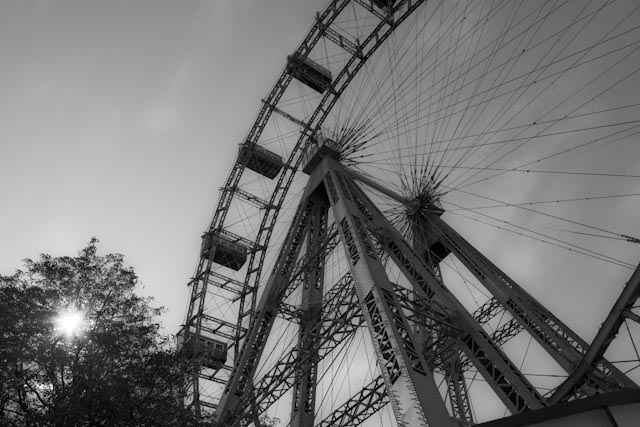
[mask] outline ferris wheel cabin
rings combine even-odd
[[[203,240],[202,246],[201,257],[237,271],[243,266],[247,258],[247,249],[242,245],[235,242],[216,231],[206,233],[202,236]]]
[[[386,12],[388,12],[393,6],[396,2],[396,0],[372,0],[372,3],[377,7],[382,10]]]
[[[287,68],[287,72],[295,78],[320,94],[331,87],[332,77],[331,72],[317,63],[308,58],[302,58],[297,54],[288,56]]]
[[[227,359],[227,344],[220,341],[191,333],[187,330],[183,329],[178,334],[179,346],[185,353],[188,358],[203,358],[203,366],[212,369],[221,369]]]
[[[242,145],[240,153],[240,162],[246,167],[270,179],[276,177],[282,168],[283,164],[282,157],[260,146],[256,145],[251,146],[247,143]]]

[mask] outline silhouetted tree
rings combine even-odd
[[[186,426],[195,424],[191,412],[185,407],[181,390],[191,364],[173,350],[169,338],[159,335],[159,325],[153,320],[162,310],[150,307],[150,301],[135,294],[138,279],[132,269],[124,266],[122,254],[99,256],[96,252],[97,239],[93,239],[76,257],[54,257],[43,254],[38,261],[25,260],[25,268],[10,276],[0,276],[0,425],[15,426]]]
[[[262,415],[260,418],[261,427],[277,427],[279,424],[281,420],[279,418],[275,417],[270,417],[267,415]]]

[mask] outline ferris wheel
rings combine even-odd
[[[283,59],[283,71],[261,103],[259,113],[240,148],[202,242],[201,258],[190,284],[191,296],[180,340],[195,362],[187,397],[200,415],[213,417],[219,426],[260,425],[266,417],[279,419],[282,426],[347,425],[449,426],[474,424],[604,394],[638,389],[638,314],[634,311],[640,280],[636,267],[640,256],[640,4],[632,0],[496,1],[334,0],[315,17],[311,29],[296,50]]]

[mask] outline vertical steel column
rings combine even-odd
[[[439,217],[431,216],[430,220],[432,225],[434,234],[445,247],[455,255],[494,296],[501,305],[506,308],[516,321],[526,329],[566,372],[571,373],[581,361],[589,346],[585,341],[476,249]],[[589,373],[583,391],[589,395],[599,392],[615,391],[624,388],[637,388],[637,385],[608,361],[603,360],[602,366]]]
[[[450,358],[445,370],[447,378],[448,390],[454,417],[463,421],[470,425],[474,423],[468,392],[467,384],[463,374],[459,353],[456,351],[454,356]]]
[[[295,374],[293,393],[291,427],[313,427],[314,423],[318,356],[318,343],[322,327],[322,303],[325,259],[320,255],[322,246],[326,239],[327,226],[328,202],[324,191],[317,191],[308,200],[314,204],[309,216],[307,247],[307,257],[318,255],[313,259],[308,260],[309,264],[305,273],[301,304],[298,362],[299,366]]]
[[[335,219],[338,224],[358,296],[370,333],[395,417],[399,426],[451,426],[455,425],[451,419],[441,398],[431,372],[428,369],[424,357],[418,350],[418,341],[414,335],[395,295],[393,286],[387,276],[384,268],[374,249],[359,210],[349,191],[345,177],[339,172],[341,165],[329,158],[325,158],[318,169],[326,171],[324,182],[331,201]]]
[[[437,336],[436,341],[440,347],[450,347],[453,349],[447,352],[448,354],[441,356],[447,358],[443,362],[443,368],[448,387],[448,391],[453,417],[461,420],[470,425],[474,423],[468,392],[468,388],[462,370],[461,356],[458,344],[454,338],[450,336]],[[442,280],[438,259],[429,252],[429,245],[423,230],[428,225],[418,220],[414,220],[411,225],[413,238],[413,248],[419,254],[424,254],[423,259],[426,265],[429,265],[437,279]],[[431,334],[426,327],[418,326],[424,329],[424,335],[430,338]],[[434,333],[444,335],[440,328],[436,328]],[[435,348],[436,352],[443,349]],[[435,310],[433,306],[428,309]]]

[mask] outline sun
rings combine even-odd
[[[69,337],[77,334],[82,330],[84,322],[84,314],[82,311],[74,309],[65,309],[59,313],[56,319],[56,328],[60,333],[65,335]]]

